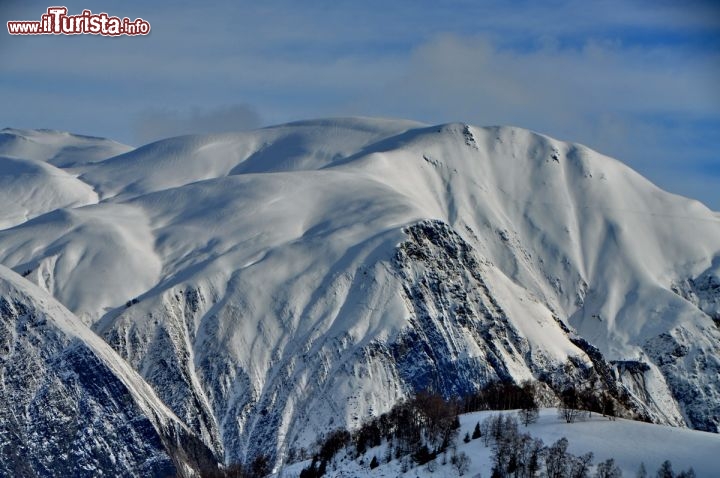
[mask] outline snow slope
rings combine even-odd
[[[698,478],[710,478],[717,475],[717,471],[720,466],[720,435],[621,419],[611,421],[597,414],[588,419],[570,424],[558,418],[556,409],[543,409],[537,422],[526,427],[522,426],[519,431],[541,439],[545,446],[550,446],[563,436],[569,440],[568,452],[577,456],[590,452],[594,454],[594,466],[612,457],[626,478],[635,476],[641,464],[645,466],[648,476],[655,476],[655,472],[665,460],[670,460],[676,473],[692,467]],[[394,459],[388,463],[384,461],[386,443],[378,447],[370,449],[359,459],[353,460],[345,456],[329,467],[327,477],[362,477],[366,476],[383,477],[458,477],[458,472],[450,462],[449,451],[446,464],[442,465],[442,457],[437,458],[435,471],[430,472],[426,465],[412,467],[403,474],[400,460]],[[463,476],[472,477],[478,476],[488,477],[492,475],[492,447],[486,447],[480,438],[467,443],[462,440],[466,433],[472,434],[475,424],[498,412],[477,412],[460,416],[461,427],[458,436],[457,453],[466,453],[471,460],[469,469]],[[297,477],[302,469],[311,463],[306,461],[287,466],[277,472],[276,476],[286,478]],[[371,471],[368,466],[374,455],[382,464]]]
[[[5,206],[0,213],[0,227],[5,228],[20,224],[28,220],[59,208],[83,206],[97,202],[97,195],[90,186],[84,183],[65,171],[42,162],[4,157],[0,157],[0,200]]]
[[[0,265],[0,403],[0,475],[11,476],[195,476],[193,470],[212,462],[212,455],[159,399],[155,393],[129,365],[99,337],[87,328],[65,308],[45,293],[5,267]]]
[[[133,148],[105,139],[74,135],[62,132],[45,130],[19,130],[7,128],[0,130],[0,202],[4,206],[0,212],[0,229],[19,224],[45,213],[61,208],[78,207],[98,202],[97,195],[91,186],[77,179],[72,167],[78,165],[99,161],[128,151]]]
[[[0,156],[26,159],[45,162],[60,168],[70,168],[74,166],[100,161],[130,151],[132,147],[108,139],[74,134],[66,132],[50,130],[29,130],[9,128],[0,129]]]
[[[288,448],[308,445],[321,432],[380,413],[415,389],[430,387],[448,395],[468,392],[495,378],[520,380],[543,377],[556,385],[577,376],[562,369],[568,356],[596,369],[607,368],[612,385],[629,390],[634,408],[657,422],[717,431],[720,423],[720,342],[717,287],[720,258],[720,222],[717,215],[698,202],[664,192],[621,163],[578,145],[512,127],[479,128],[462,124],[427,126],[404,121],[355,118],[299,122],[245,133],[170,138],[100,161],[77,159],[68,172],[97,195],[97,202],[83,206],[57,203],[57,209],[0,231],[0,261],[51,293],[98,333],[143,376],[172,411],[229,463],[269,450],[280,459]]]

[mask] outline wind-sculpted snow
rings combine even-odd
[[[130,151],[132,147],[108,139],[88,136],[77,135],[59,131],[47,130],[26,130],[6,128],[0,130],[0,156],[45,162],[60,168],[70,168],[100,161]]]
[[[102,196],[136,197],[148,193],[180,186],[207,179],[240,174],[297,170],[317,170],[354,153],[367,145],[418,125],[408,121],[374,120],[320,121],[302,122],[245,133],[232,133],[206,136],[187,136],[158,141],[103,162],[85,168],[82,179],[99,191]]]
[[[431,126],[393,120],[345,119],[309,121],[243,133],[170,138],[101,161],[75,162],[69,172],[97,193],[97,204],[83,206],[57,203],[57,209],[0,231],[0,260],[54,295],[87,323],[139,372],[174,413],[229,463],[250,458],[261,452],[281,459],[289,447],[308,446],[319,432],[357,424],[418,389],[430,386],[447,395],[466,393],[493,379],[539,379],[555,390],[592,372],[627,401],[628,409],[657,422],[718,431],[720,394],[717,266],[720,260],[720,219],[700,203],[662,191],[619,162],[585,148],[517,128],[479,128],[462,124]]]
[[[16,225],[51,211],[66,207],[77,207],[96,203],[98,199],[92,188],[65,171],[43,162],[5,157],[0,157],[0,203],[4,204],[0,212],[0,228],[6,228]]]
[[[17,225],[48,212],[61,208],[79,207],[98,202],[98,197],[92,186],[78,179],[75,167],[103,160],[131,150],[131,147],[105,139],[74,135],[63,132],[44,130],[18,130],[7,128],[0,130],[0,220],[0,229]]]

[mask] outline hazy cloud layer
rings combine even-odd
[[[220,133],[225,132],[246,130],[259,127],[262,122],[259,114],[254,108],[248,105],[231,105],[207,110],[197,107],[193,108],[189,111],[167,110],[150,110],[142,112],[136,120],[134,126],[134,132],[137,144],[142,144],[169,137],[190,134]]]
[[[468,121],[482,125],[511,124],[533,129],[565,139],[585,143],[599,150],[632,159],[639,165],[660,153],[669,164],[679,160],[676,151],[666,151],[668,145],[682,146],[684,153],[716,155],[720,138],[709,136],[703,139],[702,123],[720,121],[720,92],[714,80],[720,77],[720,56],[696,58],[681,51],[655,51],[651,49],[624,49],[615,45],[589,42],[578,48],[545,47],[523,52],[499,49],[486,39],[446,35],[434,39],[422,45],[413,52],[403,74],[349,108],[383,109],[389,112],[410,111],[416,117]]]
[[[148,2],[67,0],[70,13],[86,8],[151,21],[152,33],[145,38],[55,37],[4,37],[0,42],[0,91],[4,104],[0,112],[0,125],[66,129],[136,144],[166,136],[196,132],[235,130],[305,118],[341,115],[393,116],[433,123],[464,121],[480,125],[511,124],[528,128],[566,140],[580,142],[624,161],[666,189],[698,198],[720,211],[720,104],[720,5],[710,0],[608,0],[601,2],[506,0],[427,2],[414,0],[350,2],[271,0],[267,2],[208,1],[179,3],[170,10]],[[33,1],[13,3],[13,8],[0,8],[1,20],[38,19],[48,5]]]

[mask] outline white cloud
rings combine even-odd
[[[134,131],[137,141],[141,144],[160,139],[187,134],[217,133],[252,129],[261,125],[261,117],[254,108],[248,105],[231,105],[210,109],[203,109],[196,107],[188,111],[168,110],[146,110],[139,115],[134,124]]]

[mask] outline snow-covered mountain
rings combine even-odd
[[[211,468],[215,462],[211,451],[162,403],[149,385],[106,343],[83,324],[70,312],[46,293],[7,268],[0,266],[0,406],[0,476],[91,476],[195,476],[198,470]]]
[[[359,424],[365,417],[380,413],[414,390],[430,387],[449,396],[471,391],[493,379],[539,379],[556,388],[593,370],[605,386],[627,395],[628,409],[657,422],[717,432],[720,426],[720,217],[698,202],[664,192],[621,163],[581,146],[512,127],[479,128],[463,124],[428,126],[405,121],[354,118],[300,122],[243,133],[172,138],[131,150],[116,143],[54,132],[3,130],[0,164],[4,210],[0,211],[0,262],[51,294],[129,363],[182,422],[229,463],[268,452],[280,459],[290,447],[308,446],[322,430]]]

